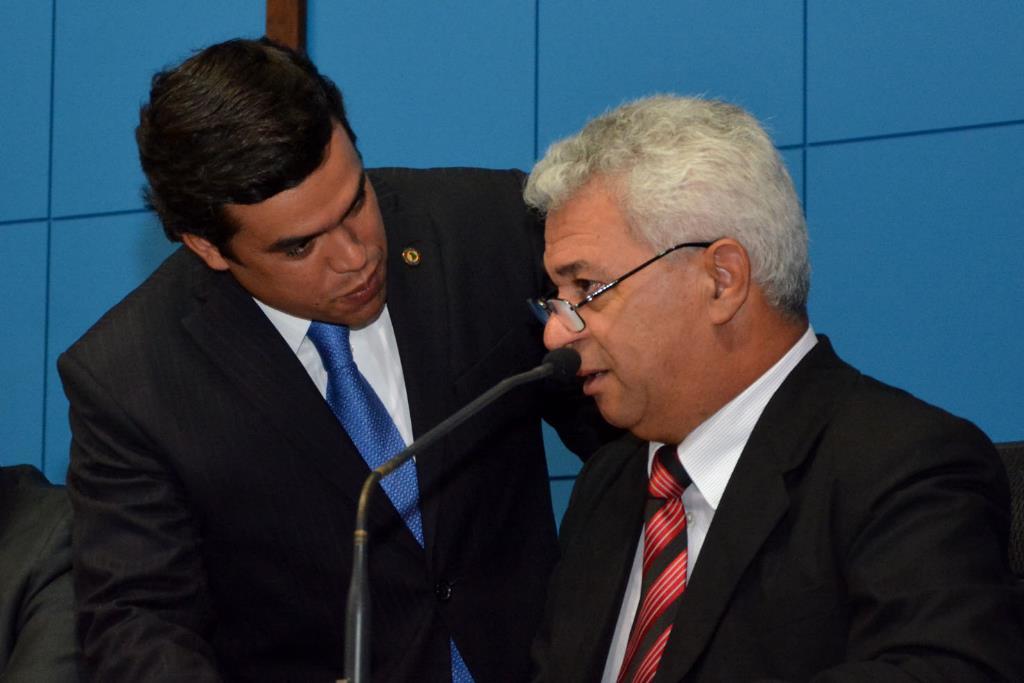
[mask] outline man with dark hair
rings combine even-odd
[[[337,88],[303,56],[267,41],[236,40],[212,46],[156,77],[136,134],[151,201],[169,237],[186,245],[60,357],[59,368],[71,405],[72,445],[69,485],[75,510],[75,576],[79,635],[87,668],[97,681],[334,680],[342,674],[345,605],[355,502],[369,469],[506,376],[531,368],[542,358],[541,329],[522,302],[546,281],[540,263],[543,230],[521,200],[522,174],[476,170],[364,169]],[[557,427],[569,446],[584,456],[599,445],[607,428],[577,390],[565,395],[540,385],[523,387],[397,472],[371,504],[372,672],[376,681],[520,681],[527,675],[529,641],[539,620],[546,580],[557,551],[539,423],[542,416]]]
[[[544,339],[549,348],[569,346],[581,353],[584,387],[609,422],[632,432],[589,458],[577,480],[561,529],[562,556],[551,581],[545,618],[535,646],[536,680],[553,683],[744,682],[758,681],[986,683],[1020,681],[1024,668],[1024,611],[1007,562],[1009,495],[1005,470],[987,437],[972,424],[862,374],[839,359],[826,337],[816,335],[806,313],[810,279],[806,223],[791,181],[770,139],[752,115],[726,102],[660,95],[628,103],[591,121],[581,132],[552,146],[529,176],[526,201],[547,212],[544,262],[558,290],[535,303],[548,319]]]

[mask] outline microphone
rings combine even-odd
[[[545,355],[540,367],[550,366],[551,370],[550,378],[556,383],[566,385],[574,381],[581,365],[581,358],[578,352],[568,347],[563,347],[554,350]]]
[[[346,612],[345,679],[348,683],[368,683],[370,679],[369,662],[370,640],[370,605],[367,557],[369,535],[366,529],[366,515],[370,496],[375,484],[423,450],[431,446],[469,418],[514,388],[544,378],[550,378],[561,385],[572,382],[581,364],[581,358],[575,350],[563,346],[546,354],[541,364],[531,370],[508,377],[428,431],[400,452],[372,471],[364,482],[357,507],[353,546],[353,565]]]
[[[531,370],[508,377],[437,425],[375,470],[383,478],[402,465],[420,451],[432,445],[470,417],[512,389],[527,383],[548,377],[560,384],[567,383],[573,380],[581,364],[581,358],[575,350],[564,347],[550,352],[544,356],[541,364]]]

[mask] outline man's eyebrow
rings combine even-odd
[[[587,262],[581,260],[577,260],[560,266],[555,269],[554,274],[564,278],[572,278],[588,266]]]
[[[276,253],[286,252],[305,243],[327,231],[330,227],[325,227],[305,234],[285,237],[278,239],[267,248],[267,252]],[[352,213],[365,198],[366,192],[367,177],[364,169],[360,174],[358,189],[352,200],[346,208],[338,222],[342,221]]]
[[[356,193],[349,205],[343,213],[341,219],[342,221],[351,214],[360,204],[364,200],[366,193],[367,178],[365,170],[361,170],[360,175],[358,188]]]
[[[278,239],[269,246],[266,251],[272,253],[282,253],[303,245],[326,231],[321,229],[307,234],[285,237]]]

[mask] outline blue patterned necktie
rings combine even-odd
[[[348,327],[313,321],[306,335],[316,348],[328,373],[327,402],[371,470],[376,468],[403,449],[406,445],[397,428],[382,402],[355,364],[350,344]],[[424,545],[422,521],[418,500],[418,479],[414,460],[409,460],[387,477],[381,480],[380,484],[420,546]],[[473,679],[453,640],[450,643],[453,683],[473,683]]]
[[[353,359],[347,327],[313,321],[307,335],[318,351],[328,373],[327,402],[371,470],[376,468],[403,449],[406,445],[397,428],[380,399],[358,369]],[[418,482],[415,464],[411,459],[381,482],[382,487],[420,545],[424,544],[421,516],[418,504]]]

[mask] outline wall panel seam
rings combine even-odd
[[[150,209],[142,208],[137,209],[114,210],[110,211],[77,214],[71,214],[51,217],[52,222],[63,222],[75,220],[101,218],[118,217],[122,216],[151,214],[153,213]]]
[[[801,152],[801,188],[800,193],[805,215],[806,215],[808,197],[807,193],[808,177],[807,161],[808,121],[808,40],[809,25],[808,20],[808,0],[803,1],[803,37],[802,82],[802,127],[800,148]]]
[[[44,281],[43,315],[42,384],[42,395],[40,421],[40,468],[45,474],[47,462],[46,444],[47,440],[47,416],[49,400],[49,378],[51,373],[49,363],[51,279],[52,275],[53,213],[55,94],[57,25],[57,0],[51,0],[51,26],[48,139],[47,200],[46,259]]]
[[[1024,119],[1013,120],[949,127],[898,132],[874,135],[859,136],[818,141],[806,143],[806,147],[813,148],[882,140],[895,139],[969,131],[1002,128],[1024,125]]]
[[[536,161],[539,155],[539,106],[540,46],[540,0],[535,0],[534,7],[534,46],[533,119],[533,160]]]

